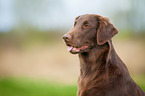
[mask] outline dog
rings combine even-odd
[[[112,42],[111,38],[118,33],[118,31],[116,27],[112,24],[110,22],[108,18],[99,15],[93,14],[84,14],[86,15],[82,15],[75,18],[74,26],[73,27],[68,33],[64,34],[63,38],[65,42],[68,47],[68,51],[69,51],[73,54],[77,54],[79,55],[80,63],[80,75],[78,81],[78,89],[77,96],[145,96],[145,92],[134,82],[129,73],[127,68],[115,51]]]

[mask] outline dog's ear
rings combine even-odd
[[[100,45],[104,44],[105,43],[109,40],[116,34],[118,33],[118,30],[110,23],[109,19],[105,17],[99,16],[97,20],[98,20],[98,25],[99,23],[97,31],[97,44]]]

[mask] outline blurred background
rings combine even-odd
[[[145,91],[145,26],[145,0],[93,0],[0,0],[0,96],[75,96],[77,89],[77,80],[79,73],[79,60],[77,55],[73,55],[67,52],[67,48],[64,43],[62,39],[63,34],[69,30],[73,24],[74,18],[79,15],[88,14],[98,14],[109,18],[112,23],[118,28],[119,32],[113,39],[113,43],[116,50],[118,54],[124,62],[128,68],[131,75],[135,81],[139,84],[141,88]]]

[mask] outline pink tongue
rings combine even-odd
[[[83,46],[80,48],[76,48],[72,46],[68,46],[67,50],[70,51],[75,52],[79,52],[82,48],[82,50],[88,48],[88,46]]]
[[[70,51],[72,50],[73,46],[68,46],[67,50]]]
[[[81,50],[78,48],[73,48],[72,51],[75,52],[79,52]]]

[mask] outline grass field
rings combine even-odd
[[[0,79],[0,96],[74,96],[76,95],[77,87],[74,85],[67,85],[51,83],[39,81],[33,82],[35,81],[24,79],[16,79],[9,78],[5,79]]]
[[[42,81],[35,81],[27,79],[21,79],[23,78],[19,79],[9,78],[4,78],[2,79],[1,77],[0,82],[0,96],[76,96],[77,88],[77,86],[75,85],[66,85],[54,83],[50,83]],[[133,76],[134,79],[145,92],[145,84],[144,79],[145,81],[145,76]]]

